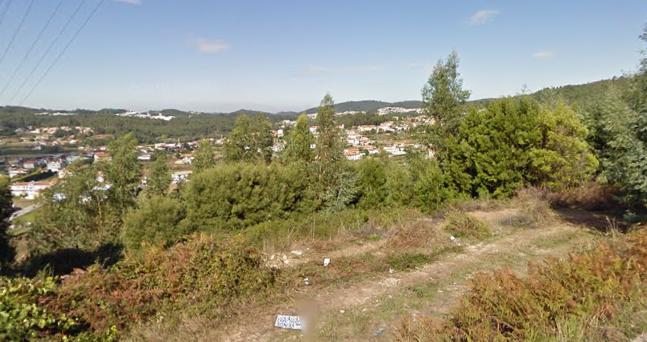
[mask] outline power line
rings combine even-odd
[[[78,5],[70,17],[66,21],[57,35],[50,44],[41,56],[38,62],[32,69],[15,92],[14,93],[9,102],[12,102],[19,94],[42,64],[51,51],[59,40],[63,35],[73,20],[74,20],[84,4],[84,0],[80,0]]]
[[[58,54],[53,62],[37,82],[22,100],[20,103],[22,105],[31,95],[40,84],[46,77],[52,69],[58,62],[62,56],[67,50],[80,33],[87,25],[91,19],[96,13],[105,1],[106,0],[100,0],[95,7],[90,13],[83,23],[74,34],[70,40],[60,53]]]
[[[61,7],[63,0],[59,0],[58,4],[48,19],[46,23],[43,27],[38,34],[36,38],[29,48],[25,54],[23,58],[19,63],[18,67],[14,68],[12,75],[10,77],[0,92],[0,98],[10,85],[17,74],[22,68],[33,50],[42,37],[42,36],[49,26]]]
[[[27,9],[24,14],[19,24],[13,34],[11,39],[0,58],[0,64],[1,64],[6,56],[7,53],[13,44],[19,32],[24,24],[25,20],[30,12],[33,4],[34,0],[30,0]]]

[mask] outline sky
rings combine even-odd
[[[453,50],[458,51],[464,87],[472,91],[472,99],[514,95],[526,88],[533,91],[546,87],[589,82],[634,71],[646,44],[637,39],[647,21],[647,0],[610,1],[572,0],[517,1],[337,0],[322,1],[306,0],[0,0],[0,104],[62,109],[122,108],[139,110],[171,108],[211,112],[233,111],[241,108],[271,111],[296,111],[315,106],[327,92],[338,102],[370,99],[388,101],[416,100],[435,63]]]

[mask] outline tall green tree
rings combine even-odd
[[[9,219],[13,211],[13,204],[12,197],[9,185],[9,178],[0,175],[0,272],[2,271],[4,265],[12,260],[14,255],[13,249],[9,242],[9,238],[6,231],[9,225],[8,219]]]
[[[462,108],[470,95],[470,91],[463,89],[463,82],[458,71],[459,61],[458,54],[454,51],[444,60],[439,60],[433,70],[432,73],[422,91],[425,113],[435,120],[435,124],[437,128],[434,133],[439,135],[454,134],[460,122],[464,109]]]
[[[237,119],[233,129],[228,137],[224,147],[224,156],[226,161],[240,161],[255,162],[262,161],[267,162],[271,161],[273,140],[271,123],[264,117],[259,115],[251,117],[243,114]]]
[[[128,133],[114,140],[109,144],[108,149],[111,155],[111,160],[107,163],[105,171],[105,177],[106,181],[111,187],[110,191],[113,195],[116,206],[121,212],[125,212],[126,209],[134,205],[135,200],[141,180],[141,166],[137,158],[137,149],[138,141],[132,133]]]
[[[198,148],[194,151],[193,156],[192,164],[193,172],[197,174],[207,169],[211,168],[215,166],[215,156],[214,152],[213,147],[209,140],[204,139],[199,142]]]
[[[283,154],[283,159],[288,162],[293,162],[300,161],[308,163],[314,159],[314,152],[311,147],[315,142],[313,134],[310,131],[308,125],[308,119],[306,114],[301,114],[298,118],[294,127],[289,132],[286,138],[286,145]]]
[[[330,169],[334,168],[334,164],[343,159],[343,148],[340,132],[335,119],[335,113],[334,102],[330,94],[326,94],[320,104],[316,118],[318,136],[316,140],[316,159],[324,166],[329,165],[323,173],[327,173]]]
[[[330,95],[326,94],[322,100],[316,117],[317,131],[315,155],[316,161],[314,165],[315,173],[318,177],[319,192],[323,195],[322,200],[326,208],[330,210],[339,210],[354,202],[357,198],[358,194],[358,190],[356,185],[357,179],[355,173],[347,164],[343,154],[343,143],[340,130],[335,119],[335,112],[334,101]]]
[[[598,162],[585,140],[587,132],[577,116],[568,106],[561,105],[553,109],[547,109],[528,97],[521,97],[494,101],[483,109],[472,108],[460,124],[454,143],[448,146],[447,154],[443,155],[442,165],[448,167],[444,170],[452,179],[452,183],[459,190],[473,196],[491,194],[495,196],[508,196],[521,187],[532,185],[542,185],[557,189],[577,185],[589,179],[598,167]]]
[[[168,165],[168,160],[166,156],[167,155],[162,152],[155,154],[153,163],[151,165],[150,173],[147,179],[146,193],[150,196],[162,196],[166,194],[171,183],[171,174]]]

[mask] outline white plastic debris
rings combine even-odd
[[[394,269],[390,268],[389,271],[390,274],[393,274],[395,272]]]
[[[310,282],[308,277],[305,277],[304,280],[304,284],[306,285],[310,285]]]
[[[323,266],[326,267],[330,264],[331,259],[329,257],[325,257],[323,260]]]
[[[291,250],[291,254],[295,255],[296,256],[301,256],[303,253],[303,251],[299,250],[293,250],[292,252]]]
[[[304,326],[304,321],[298,316],[282,315],[278,314],[274,326],[278,328],[297,330],[303,330]]]
[[[450,239],[451,241],[455,241],[457,239],[452,235],[450,235]]]

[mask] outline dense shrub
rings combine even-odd
[[[243,246],[237,242],[219,242],[214,238],[200,235],[185,243],[178,244],[167,250],[151,248],[143,258],[129,259],[108,270],[96,266],[67,278],[54,296],[47,301],[47,307],[54,312],[64,312],[85,322],[95,331],[102,331],[114,325],[121,328],[136,322],[144,320],[164,309],[185,308],[194,305],[204,305],[214,315],[231,303],[262,295],[272,288],[276,278],[275,272],[264,265],[263,259],[257,251]]]
[[[359,162],[357,166],[357,185],[360,190],[360,194],[359,207],[366,208],[378,207],[385,204],[388,195],[387,178],[384,162],[373,158],[368,158]]]
[[[565,105],[558,105],[553,111],[543,107],[528,97],[521,97],[493,101],[485,109],[472,108],[461,122],[454,140],[448,139],[448,150],[439,155],[444,170],[458,189],[473,196],[491,194],[495,196],[509,196],[522,187],[533,185],[542,185],[557,189],[578,185],[588,180],[598,165],[598,161],[590,151],[585,139],[587,132],[573,111]]]
[[[621,241],[604,243],[591,250],[572,255],[564,260],[552,258],[541,264],[530,265],[527,278],[520,278],[511,271],[505,270],[491,274],[480,274],[473,279],[471,289],[462,305],[454,311],[449,320],[441,325],[435,326],[427,320],[421,320],[414,328],[409,320],[400,330],[398,338],[402,340],[424,340],[428,339],[474,341],[519,340],[549,340],[558,336],[563,340],[570,340],[577,336],[582,340],[610,339],[609,330],[617,336],[620,332],[623,340],[629,339],[646,327],[626,325],[622,333],[607,324],[623,324],[613,319],[620,314],[629,319],[627,309],[638,314],[647,310],[647,303],[644,298],[647,287],[647,231],[642,230]]]
[[[296,165],[262,164],[245,164],[241,163],[221,165],[203,172],[194,177],[185,189],[184,196],[187,208],[187,215],[188,221],[192,228],[211,231],[216,230],[235,230],[268,220],[280,219],[285,218],[294,213],[313,212],[316,208],[315,196],[311,190],[310,177],[305,169]]]
[[[56,284],[53,278],[32,279],[22,278],[8,278],[0,277],[0,340],[7,341],[17,341],[34,339],[49,334],[66,334],[74,332],[79,326],[78,322],[64,314],[57,315],[43,307],[38,299],[53,292],[56,288]]]
[[[178,241],[183,236],[190,232],[186,226],[182,221],[186,215],[186,210],[182,203],[175,199],[164,196],[154,196],[150,198],[141,198],[138,209],[131,209],[125,217],[122,238],[124,244],[130,251],[140,249],[144,244],[166,246]]]

